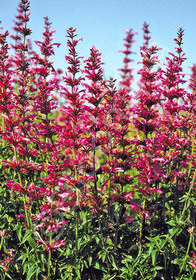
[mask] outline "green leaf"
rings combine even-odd
[[[152,263],[154,267],[156,259],[156,254],[157,250],[153,250],[151,254],[152,259]]]
[[[90,256],[89,259],[89,266],[91,266],[92,262],[93,258],[92,260],[92,256]]]
[[[116,279],[116,274],[115,274],[112,276],[108,274],[104,276],[104,280],[105,279],[109,280]]]
[[[181,264],[185,261],[181,258],[177,258],[171,262],[174,264],[179,264],[177,265],[181,266]]]
[[[150,270],[154,271],[161,270],[164,268],[160,266],[156,266]]]
[[[28,271],[27,275],[26,280],[30,280],[32,276],[36,273],[35,268],[35,264],[33,264],[29,269],[28,267]]]
[[[159,246],[161,250],[163,247],[164,247],[167,242],[168,241],[166,237],[162,240],[160,240]]]
[[[122,260],[123,263],[128,262],[132,263],[133,261],[133,257],[129,255],[123,254],[125,258],[125,259]]]
[[[111,260],[111,263],[113,267],[117,270],[118,270],[118,268],[115,262],[113,255],[110,256]]]
[[[100,269],[100,264],[97,262],[96,262],[94,267],[97,269]]]
[[[17,235],[20,242],[21,242],[22,238],[22,227],[18,227],[20,228],[17,230]]]
[[[106,251],[102,251],[98,253],[99,257],[100,259],[101,257],[102,262],[105,262],[106,257],[107,253]]]
[[[31,231],[27,230],[22,240],[21,244],[22,244],[29,240],[30,237],[31,239],[31,233],[32,235]]]
[[[177,224],[175,220],[171,220],[166,223],[169,224],[171,226],[176,226]]]
[[[173,229],[169,229],[170,236],[173,237],[176,233],[180,234],[182,230],[183,229],[175,228],[171,228]]]

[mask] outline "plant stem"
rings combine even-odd
[[[28,228],[30,227],[29,216],[29,215],[26,208],[26,201],[24,193],[23,195],[23,199],[25,214],[26,219]],[[22,182],[21,175],[19,171],[18,174],[19,182],[20,184],[22,189],[22,184],[23,186]],[[17,164],[17,158],[16,149],[14,146],[14,154],[16,162]]]
[[[188,257],[189,252],[192,241],[192,234],[190,234],[189,242],[188,245],[185,257],[183,261],[182,266],[181,268],[178,276],[179,280],[181,280],[183,276],[183,274],[180,278],[180,274],[183,270]]]
[[[187,195],[186,198],[183,209],[180,219],[181,222],[184,216],[184,214],[187,208],[187,202],[189,198],[194,184],[196,175],[196,169],[193,176],[192,182]]]
[[[48,280],[52,279],[51,278],[51,269],[50,271],[51,263],[51,248],[48,254]],[[52,241],[52,236],[50,234],[50,246]]]
[[[142,213],[140,225],[139,242],[140,246],[141,245],[142,235],[143,228],[143,224],[144,218]],[[143,210],[145,210],[146,198],[145,196],[143,203]]]

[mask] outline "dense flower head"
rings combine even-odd
[[[135,106],[134,111],[136,114],[134,121],[136,127],[141,131],[143,131],[146,136],[154,131],[156,126],[156,121],[159,114],[157,107],[160,104],[161,100],[160,82],[159,82],[162,72],[159,68],[157,71],[152,71],[152,68],[156,65],[158,61],[158,56],[155,54],[161,49],[156,46],[149,47],[143,46],[141,48],[141,52],[142,62],[140,62],[143,66],[138,72],[141,76],[139,84],[139,90],[137,93],[136,100],[137,98],[138,102]]]
[[[29,11],[30,6],[30,2],[27,0],[23,0],[19,3],[18,7],[17,12],[18,10],[18,14],[16,17],[17,21],[13,22],[15,23],[15,27],[13,28],[17,33],[16,37],[12,36],[13,39],[16,39],[16,41],[22,37],[20,36],[27,36],[31,34],[31,30],[27,27],[27,22],[29,21],[30,17],[30,13],[26,13]]]
[[[71,26],[68,30],[67,28],[67,35],[66,37],[68,38],[67,43],[68,50],[68,54],[65,58],[69,65],[67,70],[74,75],[80,71],[80,63],[81,65],[80,59],[84,58],[77,55],[76,48],[80,40],[81,42],[82,38],[82,37],[75,39],[76,35],[77,37],[76,31],[77,30],[72,27]],[[74,85],[77,85],[77,83],[78,82],[74,81]]]
[[[91,50],[90,48],[90,55],[89,59],[88,59],[84,61],[85,63],[86,64],[84,68],[85,68],[84,72],[86,77],[94,83],[99,82],[103,80],[103,70],[102,68],[103,62],[101,62],[101,53],[97,50],[95,46],[92,46]]]
[[[58,48],[60,45],[59,43],[52,43],[53,37],[52,39],[52,34],[56,32],[54,30],[50,32],[51,22],[49,22],[49,18],[48,17],[44,17],[45,32],[44,30],[43,35],[43,42],[39,41],[35,41],[38,46],[40,46],[41,53],[44,57],[48,57],[52,55],[54,55],[54,51],[53,46],[55,46],[55,44]]]
[[[175,98],[180,99],[178,98],[183,98],[185,94],[185,90],[183,88],[179,88],[179,85],[185,83],[184,76],[185,76],[183,72],[182,71],[182,63],[186,60],[185,55],[181,47],[182,43],[182,39],[184,34],[184,32],[181,27],[177,33],[178,37],[174,40],[177,45],[175,49],[177,54],[169,53],[171,57],[166,57],[167,62],[166,63],[166,71],[164,71],[164,75],[162,79],[164,88],[163,89],[163,95],[167,97],[169,100],[173,100]]]

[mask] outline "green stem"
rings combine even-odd
[[[111,194],[111,173],[109,173],[109,178],[107,186],[107,197],[108,213],[109,220],[111,217],[110,217],[111,215],[111,208],[110,210],[111,206],[110,196]],[[112,158],[110,153],[109,155],[109,163],[110,167],[112,163]],[[111,148],[112,150],[112,147]]]
[[[76,218],[76,226],[75,231],[76,245],[76,260],[77,262],[78,254],[78,236],[79,226],[79,222],[78,211],[75,212]]]
[[[2,121],[2,129],[4,135],[5,132],[5,120],[3,116]],[[2,139],[3,147],[5,147],[5,143],[7,142],[3,139],[5,138]]]
[[[76,246],[76,260],[77,262],[78,254],[78,240],[79,224],[79,215],[78,210],[76,207],[76,213],[75,211],[76,219],[76,226],[75,230]],[[77,195],[76,202],[76,206],[77,208],[79,204],[79,191],[77,187],[76,191]]]
[[[23,199],[25,214],[26,219],[28,227],[28,228],[30,227],[29,216],[29,215],[26,208],[26,200],[25,195],[23,195]],[[18,172],[18,176],[19,182],[21,186],[22,189],[22,185],[23,186],[20,172]],[[16,149],[14,146],[14,154],[16,161],[17,164],[17,158]]]
[[[107,250],[105,246],[104,241],[103,233],[100,221],[99,217],[98,216],[98,220],[100,232],[100,236],[103,249],[104,253],[105,251],[107,255]],[[107,259],[106,265],[107,267],[108,273],[110,273],[110,270],[108,262],[108,258],[106,255]]]
[[[79,223],[79,214],[77,210],[79,209],[77,209],[79,205],[79,190],[76,186],[76,209],[75,213],[76,223],[75,231],[76,247],[76,252],[75,257],[77,262],[78,254],[78,239]],[[74,173],[75,179],[77,182],[78,178],[78,173],[76,165],[74,168]],[[74,148],[73,153],[74,161],[76,158],[76,152]],[[73,122],[72,128],[74,131],[74,126],[75,126]]]
[[[4,238],[2,235],[1,237],[0,250],[0,252],[3,245],[3,242]]]
[[[189,242],[188,245],[185,257],[183,261],[182,266],[180,269],[180,272],[178,276],[179,278],[180,274],[183,270],[188,257],[190,248],[192,241],[192,234],[190,234]],[[183,276],[182,274],[181,278],[178,279],[181,280]]]
[[[95,147],[96,143],[95,145],[96,141],[96,131],[95,134],[95,138],[94,140],[95,142],[93,146],[93,169],[94,173],[93,175],[95,176],[94,181],[94,191],[96,202],[97,200],[97,181],[96,166],[96,145]]]
[[[117,260],[117,243],[118,239],[119,231],[120,220],[124,206],[125,205],[121,205],[120,208],[119,215],[116,226],[116,230],[114,240],[114,246],[115,256],[115,260]]]
[[[51,265],[51,248],[48,254],[48,280],[52,279],[51,278],[51,269],[50,271]],[[50,234],[50,246],[52,242],[52,237]]]
[[[182,221],[182,220],[184,216],[184,214],[187,208],[187,202],[189,198],[194,184],[196,175],[196,169],[193,176],[192,182],[187,195],[186,198],[183,209],[181,216],[179,220]]]
[[[142,215],[140,225],[139,240],[139,244],[141,245],[142,234],[143,228],[143,222],[144,218],[142,213]],[[145,196],[143,203],[143,210],[145,210],[146,198]]]

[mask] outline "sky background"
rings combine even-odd
[[[73,0],[31,0],[31,19],[29,24],[32,31],[31,40],[41,40],[42,36],[44,22],[43,17],[48,16],[52,24],[52,30],[56,30],[54,37],[54,42],[62,43],[61,47],[56,49],[56,53],[54,59],[55,66],[65,70],[66,64],[64,57],[67,53],[66,38],[66,30],[71,26],[77,29],[78,37],[83,37],[83,41],[81,41],[78,49],[79,55],[89,58],[90,48],[94,45],[102,54],[102,60],[104,63],[104,72],[105,78],[113,77],[119,80],[119,75],[118,68],[122,67],[123,54],[117,51],[123,49],[123,39],[125,36],[125,30],[131,28],[139,33],[134,37],[137,41],[133,46],[133,50],[138,54],[131,56],[135,61],[132,66],[137,74],[139,66],[136,62],[141,61],[140,52],[140,47],[143,43],[143,36],[142,27],[145,20],[149,25],[150,32],[155,44],[164,49],[159,54],[161,63],[165,60],[165,56],[168,56],[168,51],[173,52],[175,45],[173,40],[176,36],[179,27],[183,28],[185,32],[183,49],[186,55],[187,60],[184,64],[184,73],[190,73],[189,67],[196,62],[196,0]],[[13,21],[16,14],[16,10],[19,0],[0,0],[0,18],[3,27],[12,33]]]

